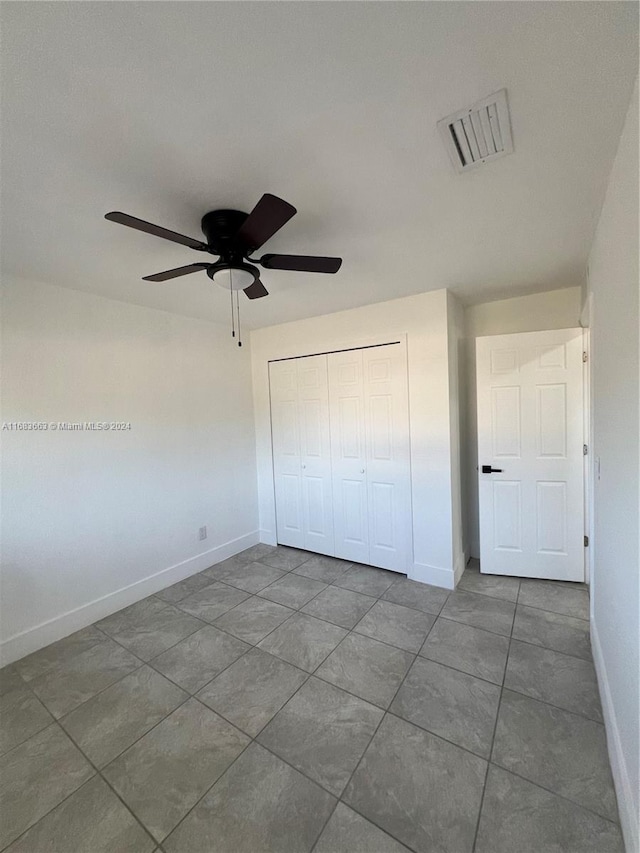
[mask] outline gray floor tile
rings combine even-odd
[[[368,595],[379,597],[385,592],[398,577],[397,573],[371,567],[354,564],[351,568],[339,576],[335,582],[337,586]]]
[[[610,820],[617,821],[617,805],[609,766],[604,727],[598,723],[519,694],[504,690],[501,702],[492,757],[493,762]]]
[[[213,787],[164,844],[167,853],[309,853],[335,805],[335,798],[254,742]]]
[[[261,591],[259,595],[267,599],[294,609],[299,609],[326,588],[326,584],[290,572]]]
[[[30,681],[65,663],[74,656],[88,650],[98,644],[105,641],[105,635],[93,625],[91,625],[43,648],[14,663],[14,667],[24,680]]]
[[[439,618],[431,630],[420,652],[421,656],[495,683],[502,684],[509,650],[509,639],[505,637],[443,618]]]
[[[105,768],[104,775],[129,807],[156,839],[162,841],[207,790],[235,759],[250,741],[247,737],[195,699],[190,699],[114,761]]]
[[[465,570],[458,585],[459,590],[481,594],[500,599],[516,602],[520,586],[520,579],[515,577],[485,574],[480,573],[479,565],[470,565]]]
[[[313,556],[312,552],[297,549],[285,546],[277,546],[277,548],[259,558],[259,561],[265,564],[284,571],[290,571],[298,567],[308,560]]]
[[[406,847],[344,804],[339,803],[314,849],[314,853],[410,853]]]
[[[584,587],[576,585],[575,587],[552,581],[522,579],[518,601],[520,604],[547,610],[565,615],[588,620],[589,616],[589,603],[588,592]]]
[[[293,570],[297,574],[327,583],[331,583],[341,576],[344,572],[351,568],[353,564],[347,561],[337,558],[319,555],[315,555]]]
[[[210,623],[249,597],[249,593],[245,592],[221,582],[215,582],[190,595],[178,603],[179,608],[195,617]]]
[[[242,640],[254,645],[286,620],[294,611],[281,605],[256,596],[252,596],[217,619],[214,624]]]
[[[487,765],[485,761],[403,720],[387,714],[373,739],[345,792],[344,799],[346,803],[418,853],[471,853]]]
[[[55,669],[51,669],[30,682],[30,686],[54,717],[59,718],[142,665],[140,660],[112,640],[106,640],[80,653],[67,659]]]
[[[219,580],[224,578],[228,574],[235,571],[241,567],[260,560],[261,557],[267,555],[276,549],[272,546],[258,544],[212,566],[202,572],[203,575],[215,580]]]
[[[391,706],[390,711],[424,728],[485,758],[489,758],[500,696],[500,687],[469,675],[431,661],[418,658],[414,663]]]
[[[307,679],[306,673],[282,660],[258,649],[253,649],[208,684],[198,693],[197,698],[252,737],[255,737]]]
[[[221,580],[227,575],[252,561],[252,560],[243,559],[241,555],[236,555],[213,565],[201,572],[202,577],[209,578],[209,583]]]
[[[303,614],[296,613],[259,643],[259,647],[309,672],[313,672],[346,635],[347,631],[339,627]]]
[[[619,826],[511,774],[491,764],[489,771],[478,832],[475,853],[585,853],[625,853]]]
[[[512,637],[531,643],[588,660],[592,660],[592,655],[589,631],[589,621],[535,608],[524,606],[519,604],[516,609]]]
[[[262,560],[262,558],[269,555],[277,550],[277,546],[268,545],[263,543],[259,543],[241,552],[236,556],[240,559],[244,560],[245,564]]]
[[[451,592],[442,610],[441,616],[446,618],[506,636],[510,636],[515,608],[514,603],[468,592]]]
[[[181,687],[193,694],[245,653],[251,646],[211,625],[207,625],[152,661],[153,666]]]
[[[414,659],[412,654],[364,636],[350,633],[317,671],[318,676],[364,699],[384,708],[388,707]]]
[[[148,666],[143,666],[79,707],[61,719],[61,724],[90,760],[98,767],[102,767],[112,760],[187,699],[187,694]]]
[[[602,722],[602,713],[594,663],[548,649],[512,640],[509,655],[505,679],[505,687],[541,700],[597,721]]]
[[[133,605],[97,623],[102,630],[142,660],[148,661],[202,627],[202,622],[172,605],[155,598],[150,598]]]
[[[94,775],[94,770],[58,725],[54,724],[2,756],[0,763],[0,850],[6,846]]]
[[[421,583],[401,577],[385,592],[382,598],[389,601],[435,615],[439,614],[449,595],[449,591],[441,588]]]
[[[24,681],[18,673],[13,665],[9,665],[0,669],[0,697],[4,696],[7,693],[11,692],[17,688],[22,688],[24,685]]]
[[[0,755],[15,747],[51,724],[53,720],[50,714],[42,704],[20,678],[19,684],[11,691],[3,694],[0,698]]]
[[[7,853],[95,853],[150,853],[155,849],[155,843],[101,778],[96,776],[88,782],[26,832],[22,837],[8,848]]]
[[[182,580],[175,584],[155,593],[156,597],[169,603],[175,603],[185,598],[191,594],[211,584],[211,580],[207,577],[201,574],[195,574]]]
[[[412,652],[418,652],[435,621],[435,616],[386,601],[378,601],[367,613],[356,626],[354,631]]]
[[[329,586],[314,599],[302,608],[303,612],[331,622],[347,629],[351,629],[376,602],[376,598],[335,586]]]
[[[243,590],[246,592],[255,594],[283,576],[284,572],[258,562],[254,562],[240,567],[234,571],[225,576],[225,583]]]
[[[377,727],[384,711],[334,686],[312,677],[297,692],[259,735],[258,741],[309,777],[337,796],[341,794]]]

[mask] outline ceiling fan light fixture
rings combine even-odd
[[[236,291],[243,290],[253,284],[259,277],[259,270],[254,266],[247,264],[225,265],[215,264],[208,268],[207,273],[210,278],[217,284],[226,289]]]

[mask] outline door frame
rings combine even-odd
[[[588,538],[588,544],[584,549],[584,575],[586,584],[590,586],[593,575],[594,541],[594,519],[595,461],[593,452],[592,411],[593,399],[591,383],[592,376],[591,365],[591,337],[589,328],[583,327],[583,419],[584,441],[587,451],[584,457],[584,472],[583,476],[584,488],[584,526],[585,534]]]

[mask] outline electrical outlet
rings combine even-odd
[[[199,528],[199,540],[205,540],[207,537],[207,528],[208,527],[204,526]]]

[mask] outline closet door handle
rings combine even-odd
[[[306,468],[306,464],[302,464],[301,466],[303,470],[304,469]]]
[[[365,470],[363,467],[360,472],[362,474],[366,473],[365,472]]]

